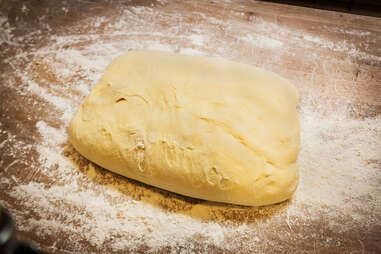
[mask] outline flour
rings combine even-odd
[[[0,16],[0,45],[4,43],[7,43],[15,46],[19,44],[14,40],[13,32],[14,28],[10,26],[7,17],[1,16]]]
[[[71,106],[69,101],[65,99],[51,94],[44,88],[39,86],[34,82],[30,80],[25,81],[28,85],[28,90],[32,93],[38,95],[47,101],[54,105],[54,107],[61,111],[63,113],[61,117],[61,119],[67,122],[71,118],[73,114],[73,110]]]
[[[249,252],[255,250],[259,253],[269,252],[268,246],[273,247],[287,237],[284,241],[305,240],[308,236],[300,232],[294,232],[296,227],[324,219],[328,222],[326,227],[331,230],[350,231],[355,223],[365,226],[380,225],[378,212],[381,208],[379,185],[380,178],[381,116],[365,119],[352,119],[347,116],[345,104],[324,116],[314,102],[320,98],[305,97],[301,107],[302,147],[299,158],[300,186],[291,202],[263,208],[248,208],[197,201],[191,202],[180,197],[131,181],[108,172],[89,162],[77,153],[68,142],[67,127],[80,102],[87,96],[102,74],[108,63],[117,56],[131,49],[154,49],[193,55],[213,55],[230,59],[238,58],[243,54],[250,54],[247,58],[253,63],[266,67],[286,65],[279,56],[287,53],[291,44],[298,46],[301,51],[309,53],[318,46],[323,50],[346,53],[353,59],[364,59],[379,63],[380,57],[360,50],[349,41],[333,41],[298,30],[285,27],[257,18],[250,26],[256,33],[244,34],[225,19],[209,16],[196,11],[187,17],[174,11],[140,7],[123,7],[122,14],[110,20],[106,17],[97,17],[86,19],[80,24],[91,29],[103,29],[101,34],[90,30],[88,34],[52,35],[46,39],[49,43],[30,52],[33,60],[24,66],[20,63],[26,59],[26,53],[21,52],[6,60],[13,68],[13,74],[22,81],[20,86],[10,80],[7,84],[18,94],[23,96],[30,95],[43,101],[41,107],[47,107],[62,122],[57,126],[53,126],[44,115],[37,115],[35,145],[28,144],[15,134],[4,131],[5,127],[0,122],[0,152],[16,159],[5,165],[0,161],[3,172],[12,175],[5,178],[1,174],[0,186],[25,209],[19,211],[4,200],[0,202],[9,208],[14,216],[19,230],[31,232],[41,239],[52,237],[48,246],[37,245],[51,252],[80,253],[145,250],[149,252],[170,252],[177,253],[189,251],[211,253],[215,249],[227,252]],[[5,16],[0,21],[3,31],[0,42],[15,45],[16,41],[28,38],[15,38]],[[17,175],[17,164],[28,164],[30,171],[26,180]],[[29,163],[23,156],[33,149],[38,154],[38,163]],[[256,58],[258,51],[269,48],[273,52],[268,59]],[[323,238],[327,245],[345,241],[344,237],[339,239]],[[191,25],[180,20],[191,17],[199,20]],[[351,30],[347,34],[357,36],[370,34]],[[339,224],[337,220],[340,216],[351,218]],[[250,49],[242,53],[242,45]],[[174,26],[160,26],[167,22]],[[317,59],[318,53],[312,52]]]
[[[334,42],[328,40],[324,40],[320,38],[311,36],[312,35],[303,35],[303,39],[312,43],[317,44],[321,47],[329,49],[333,51],[346,53],[351,56],[355,58],[365,59],[380,62],[381,60],[381,56],[367,54],[366,52],[361,51],[355,47],[352,43],[350,43],[345,40],[334,43]]]
[[[204,36],[203,36],[199,34],[194,34],[190,36],[189,35],[189,39],[191,39],[192,43],[197,46],[203,46],[205,42],[205,40]]]
[[[340,207],[350,214],[357,214],[354,204],[348,201],[348,199],[356,199],[361,200],[364,196],[368,195],[372,196],[372,192],[379,184],[380,173],[376,170],[377,164],[368,162],[375,161],[380,158],[381,136],[381,118],[362,120],[356,120],[343,118],[340,114],[335,114],[324,119],[316,113],[309,111],[301,113],[302,143],[302,148],[299,158],[301,178],[300,188],[295,198],[297,200],[300,198],[303,202],[320,203],[333,207],[335,206]],[[381,209],[381,203],[377,202],[377,198],[373,195],[373,201],[377,209]],[[332,194],[332,185],[338,192]],[[319,188],[318,192],[315,188]]]
[[[201,56],[206,54],[198,50],[190,48],[182,48],[179,53],[182,54],[188,55],[192,55],[197,56],[195,55],[199,55]]]
[[[283,43],[280,41],[276,40],[263,36],[253,36],[250,34],[249,34],[244,37],[241,38],[241,40],[251,43],[253,46],[261,48],[277,48],[282,47]]]
[[[333,27],[335,28],[324,26],[324,28],[328,30],[345,34],[354,35],[360,37],[372,35],[370,31],[366,31],[351,29],[345,29],[338,27]]]

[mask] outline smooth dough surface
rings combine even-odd
[[[253,206],[265,205],[280,202],[291,197],[298,185],[298,172],[296,162],[300,144],[298,115],[297,111],[298,93],[295,87],[286,80],[272,73],[247,65],[209,57],[187,56],[155,51],[131,51],[113,60],[107,68],[102,78],[82,104],[72,120],[69,131],[72,144],[82,155],[100,166],[124,176],[167,190],[188,196],[214,201]]]

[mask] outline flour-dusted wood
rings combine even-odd
[[[154,186],[192,197],[215,201],[246,205],[260,206],[279,202],[290,198],[298,185],[298,175],[296,161],[299,150],[299,120],[296,108],[298,103],[298,93],[295,87],[283,78],[269,72],[246,65],[215,58],[187,56],[155,51],[132,51],[113,60],[89,96],[80,107],[71,123],[70,134],[72,144],[85,157],[103,167],[117,173]]]

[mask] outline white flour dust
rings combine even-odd
[[[280,41],[276,40],[263,36],[258,36],[254,37],[250,34],[249,34],[244,37],[243,37],[240,39],[250,43],[255,47],[264,48],[278,48],[282,46],[284,44]]]
[[[222,215],[227,209],[240,211],[244,208],[224,207],[208,203],[191,204],[174,198],[103,171],[79,156],[68,144],[67,127],[78,105],[89,93],[109,62],[118,55],[132,49],[155,49],[193,55],[209,55],[235,59],[239,53],[240,42],[252,49],[254,60],[256,52],[262,49],[274,50],[274,55],[286,54],[288,42],[297,44],[304,50],[308,50],[316,44],[328,50],[349,52],[352,57],[366,58],[372,61],[381,61],[380,57],[360,51],[348,42],[334,42],[277,25],[258,18],[252,26],[256,33],[244,35],[224,21],[195,12],[193,15],[201,20],[193,24],[177,21],[186,18],[175,12],[168,13],[148,7],[126,7],[122,16],[112,20],[102,17],[85,20],[82,25],[97,28],[104,27],[101,33],[47,37],[51,43],[33,52],[33,60],[17,74],[24,86],[12,86],[20,95],[31,94],[46,102],[42,107],[50,107],[60,121],[59,127],[53,127],[42,115],[35,127],[42,139],[32,147],[38,152],[38,164],[32,164],[30,182],[13,175],[12,180],[1,178],[0,186],[10,185],[10,181],[15,181],[9,195],[23,205],[27,210],[40,215],[27,217],[22,211],[12,210],[20,230],[33,232],[43,238],[63,234],[71,244],[65,247],[67,253],[90,253],[80,241],[86,242],[98,251],[108,247],[111,251],[136,250],[142,246],[153,252],[164,247],[172,247],[173,252],[182,251],[177,246],[195,250],[199,242],[227,251],[242,248],[249,249],[267,244],[262,234],[263,230],[279,222],[287,214],[287,225],[292,229],[292,217],[303,218],[302,206],[307,205],[317,208],[309,216],[319,216],[320,211],[329,207],[332,220],[340,215],[351,216],[355,222],[381,225],[376,213],[381,210],[380,191],[375,191],[378,187],[380,176],[379,166],[381,143],[381,118],[351,119],[339,110],[324,117],[309,106],[301,107],[302,145],[299,160],[301,182],[295,196],[290,204],[267,220],[258,221],[255,227],[245,222],[235,224]],[[3,132],[0,124],[0,134],[8,135],[0,147],[11,142],[13,149],[7,152],[16,155],[33,148],[18,140],[14,134]],[[0,23],[6,32],[0,37],[0,42],[13,44],[12,29],[2,17]],[[161,28],[158,22],[147,25],[142,17],[168,22],[176,25]],[[25,56],[21,53],[5,61],[15,66]],[[63,250],[57,247],[62,239],[55,239],[50,246],[44,246],[52,251]],[[270,207],[259,210],[264,214],[271,214],[275,208]],[[52,179],[48,184],[38,179],[43,176]],[[365,32],[349,31],[348,34],[369,35]],[[5,171],[21,161],[14,160],[14,164],[6,165]],[[238,235],[242,241],[226,241]],[[275,64],[278,58],[269,59],[268,65]],[[227,42],[223,39],[227,34],[234,39]],[[343,223],[343,230],[350,230],[350,225]],[[359,200],[368,203],[367,207],[361,207]],[[53,79],[41,74],[51,73]],[[374,211],[362,212],[372,206]],[[223,32],[215,26],[224,26]],[[251,238],[241,246],[246,237]]]

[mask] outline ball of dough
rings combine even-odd
[[[260,206],[284,201],[292,196],[298,185],[298,174],[296,162],[300,144],[298,115],[297,111],[298,93],[295,87],[283,78],[269,72],[246,65],[220,59],[196,56],[187,56],[155,51],[131,51],[113,60],[98,83],[79,108],[71,122],[69,133],[72,144],[80,153],[91,161],[111,171],[147,184],[187,196],[214,201],[253,206]]]

